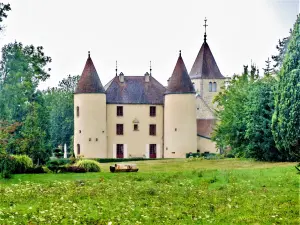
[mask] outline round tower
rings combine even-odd
[[[196,152],[197,148],[197,136],[196,115],[195,92],[193,85],[189,76],[180,52],[177,62],[172,75],[169,80],[167,89],[165,93],[164,112],[164,158],[185,158],[187,153],[192,152]]]
[[[107,145],[106,122],[106,96],[104,88],[102,85],[92,60],[89,52],[88,58],[74,94],[74,152],[76,157],[81,156],[85,158],[107,158]]]

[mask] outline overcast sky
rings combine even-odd
[[[23,43],[43,46],[46,54],[52,57],[51,69],[51,78],[39,87],[43,88],[57,86],[58,82],[69,74],[74,75],[81,74],[89,51],[103,85],[115,76],[115,61],[118,60],[118,71],[128,75],[142,75],[149,70],[149,61],[152,61],[152,73],[155,78],[165,85],[173,70],[180,50],[189,72],[203,42],[204,26],[204,17],[208,18],[207,36],[208,42],[223,76],[230,76],[243,70],[243,65],[250,64],[251,60],[261,69],[265,64],[266,59],[276,52],[276,46],[278,39],[287,36],[296,19],[296,16],[299,12],[299,0],[152,0],[38,0],[15,0],[7,1],[3,0],[1,2],[10,3],[12,10],[5,21],[6,29],[0,39],[0,46],[16,40]]]

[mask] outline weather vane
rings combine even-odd
[[[151,60],[150,63],[150,77],[152,74],[152,69]]]
[[[117,60],[116,62],[116,67],[115,72],[116,70],[116,77],[117,75],[117,69],[118,71],[117,66]]]
[[[207,39],[206,28],[208,25],[206,24],[207,20],[205,16],[205,21],[204,19],[205,23],[203,26],[205,27],[204,41],[205,43]]]

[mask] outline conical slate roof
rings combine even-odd
[[[189,75],[191,79],[199,78],[208,79],[225,79],[225,78],[221,73],[219,69],[212,53],[206,41],[204,41],[191,70]]]
[[[194,87],[189,76],[185,65],[180,53],[175,67],[172,75],[169,80],[166,92],[165,93],[165,94],[182,93],[195,93]]]
[[[89,55],[85,65],[84,69],[77,85],[75,92],[75,94],[84,93],[105,93],[104,87],[102,85],[98,75],[96,69],[90,56],[90,53]]]

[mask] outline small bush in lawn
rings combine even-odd
[[[14,157],[7,154],[0,154],[0,173],[2,178],[6,178],[7,179],[12,177],[12,174],[14,170],[15,165],[15,161]]]
[[[48,169],[55,173],[61,172],[65,172],[66,168],[65,170],[65,165],[69,163],[71,161],[67,159],[52,159],[54,160],[49,160],[46,165],[47,165]]]
[[[85,168],[77,166],[71,165],[72,166],[68,166],[66,172],[80,173],[84,173],[87,172]]]
[[[13,173],[19,174],[21,173],[25,173],[28,169],[33,167],[33,162],[31,158],[26,155],[15,155],[13,156],[15,160],[15,165]]]
[[[32,167],[27,169],[26,172],[26,173],[31,174],[37,174],[46,173],[46,172],[42,166],[35,166],[37,167]]]
[[[228,158],[234,158],[236,157],[232,154],[230,153],[225,156]]]
[[[75,165],[83,168],[88,172],[99,172],[101,171],[100,164],[100,163],[94,160],[90,160],[86,159],[84,160],[79,160]]]

